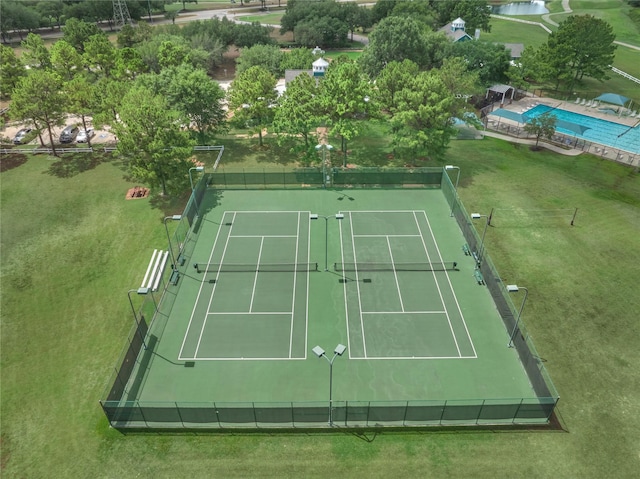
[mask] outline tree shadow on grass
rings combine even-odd
[[[86,171],[92,170],[102,163],[111,161],[112,157],[111,153],[101,152],[95,152],[91,153],[66,153],[53,161],[47,171],[51,175],[61,178],[70,178]]]
[[[27,155],[20,153],[13,153],[9,154],[3,154],[0,158],[0,173],[16,168],[27,162]]]

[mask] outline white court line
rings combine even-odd
[[[182,354],[192,323],[197,306],[198,306],[200,297],[205,284],[204,279],[201,283],[194,305],[181,346],[179,353],[179,358]],[[209,258],[208,263],[211,263],[212,258],[219,238],[220,232],[223,228],[219,227],[215,238]],[[226,211],[223,215],[221,222],[221,225],[224,224],[224,218],[227,213]]]
[[[233,235],[230,237],[235,238],[294,238],[298,236],[294,235]]]
[[[343,285],[344,302],[345,310],[345,324],[347,336],[347,341],[349,358],[351,358],[350,329],[349,326],[349,310],[347,296],[347,283],[348,282],[344,281],[345,277],[345,272],[342,273]],[[338,221],[339,226],[340,242],[340,248],[341,260],[344,265],[344,253],[343,234],[342,225],[343,221]],[[340,210],[339,213],[344,214]]]
[[[366,343],[362,311],[361,294],[360,295],[359,277],[357,269],[357,260],[355,244],[355,240],[353,236],[353,220],[351,212],[349,212],[349,217],[351,236],[351,240],[353,252],[354,265],[356,265],[355,270],[356,282],[357,288],[357,292],[361,329],[364,356],[367,357],[366,348]]]
[[[236,214],[234,212],[229,231],[229,236],[227,237],[220,261],[220,264],[223,264],[225,255],[227,250],[232,229],[235,222]],[[209,312],[211,307],[220,274],[220,269],[216,274],[216,278],[207,307],[206,311]],[[205,315],[205,317],[198,339],[197,345],[194,354],[197,358],[199,348],[206,325],[208,315]],[[213,256],[213,250],[212,253]]]
[[[444,271],[451,290],[454,297],[455,303],[463,323],[464,328],[472,348],[474,355],[473,357],[477,358],[477,352],[475,349],[472,338],[470,334],[459,303],[448,272]],[[430,229],[433,241],[441,261],[442,261],[442,257],[436,241],[426,213],[423,211],[425,218]]]
[[[306,295],[305,320],[305,329],[304,352],[303,359],[307,358],[308,333],[309,327],[309,303],[310,273],[308,270],[306,273],[307,288]],[[308,218],[307,223],[308,223],[307,250],[307,261],[310,262],[310,255],[311,247],[310,249],[311,239],[311,222]],[[306,210],[307,218],[310,216],[311,212]]]
[[[393,270],[397,289],[402,312],[405,312],[402,296],[398,278],[397,272],[395,268],[395,262],[394,262],[392,250],[391,245],[389,240],[389,236],[386,236],[386,240],[388,247],[391,263],[393,267]]]
[[[290,315],[293,313],[290,311],[271,311],[257,312],[245,311],[247,312],[241,311],[228,311],[226,312],[208,312],[207,315],[213,315],[211,316],[220,315],[244,315],[248,316],[261,315]]]
[[[417,234],[396,234],[392,235],[380,234],[374,235],[376,234],[355,234],[352,236],[357,237],[375,237],[373,238],[380,237],[390,237],[388,236],[395,237],[418,237],[421,235]]]
[[[455,343],[458,354],[460,357],[462,355],[449,315],[447,309],[437,277],[434,270],[432,273],[441,301],[441,303],[446,311],[446,315],[450,330]],[[416,211],[413,212],[415,222],[418,229],[422,237],[422,243],[429,262],[432,262],[426,244],[422,235],[422,231],[417,218]],[[431,233],[432,237],[435,242],[435,238],[433,238],[433,233],[427,218],[427,224]],[[426,213],[423,211],[425,218],[426,220]]]
[[[362,311],[362,314],[396,314],[401,315],[422,314],[445,314],[447,311]]]
[[[374,356],[367,356],[363,357],[350,357],[350,359],[359,360],[445,360],[476,359],[478,356],[422,356],[390,357],[384,356],[380,357]]]
[[[250,304],[249,309],[251,313],[253,309],[253,304],[255,295],[257,282],[259,273],[259,266],[261,263],[261,257],[263,249],[264,239],[264,237],[261,237],[260,247],[257,262],[258,267],[256,269],[252,291]]]
[[[280,358],[268,357],[263,358],[255,357],[247,357],[249,358],[241,357],[219,358],[209,358],[198,357],[194,358],[179,358],[179,360],[190,361],[188,360],[197,361],[281,361],[298,360],[302,360],[306,358],[288,358],[284,357]]]
[[[296,284],[297,286],[297,268],[294,268],[293,282],[292,305],[291,309],[290,330],[289,353],[289,359],[292,356],[293,340],[295,310]],[[297,216],[296,243],[294,260],[294,264],[297,264],[298,260],[299,242],[300,218],[300,213],[299,211]]]

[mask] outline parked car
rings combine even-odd
[[[25,128],[18,131],[13,140],[13,143],[17,145],[20,144],[25,144],[31,141],[35,136],[35,131],[30,128]]]
[[[94,129],[92,128],[87,128],[86,130],[81,128],[77,136],[76,141],[78,143],[85,143],[95,135]]]
[[[69,125],[63,130],[60,136],[60,143],[70,143],[74,141],[78,135],[79,131],[78,126],[74,125]]]

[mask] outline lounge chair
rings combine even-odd
[[[592,105],[590,106],[593,108],[597,108],[599,105],[600,104],[599,101],[595,100],[594,100]]]
[[[592,105],[592,100],[590,100],[585,104],[585,108],[591,107]]]
[[[579,104],[581,99],[578,97],[577,99],[576,97],[575,104]]]
[[[580,103],[580,105],[585,105],[586,101],[587,100],[583,98]]]

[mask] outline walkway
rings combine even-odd
[[[523,144],[532,146],[536,144],[535,140],[520,138],[516,138],[512,136],[506,135],[491,131],[486,130],[482,132],[483,136],[495,138],[507,141],[513,143]],[[542,141],[538,143],[538,147],[552,151],[556,153],[568,156],[577,156],[583,153],[583,150],[569,149],[562,148]]]

